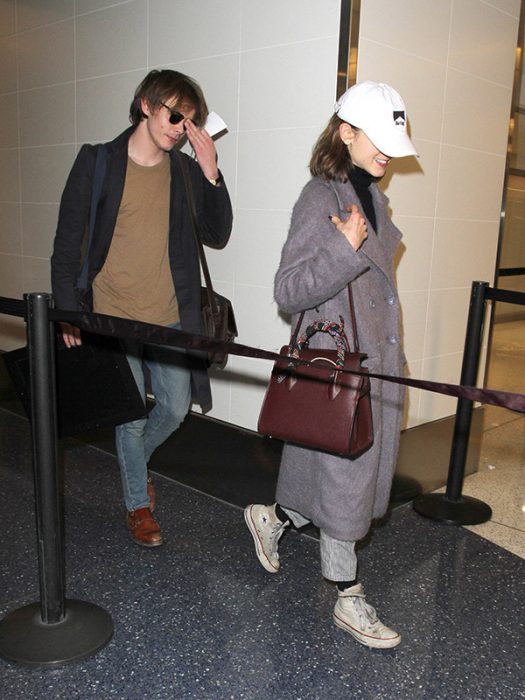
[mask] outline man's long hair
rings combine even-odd
[[[195,115],[193,119],[197,126],[203,126],[208,115],[208,108],[202,90],[196,81],[184,74],[169,69],[155,70],[149,72],[137,88],[132,102],[130,106],[130,121],[135,127],[146,117],[141,108],[141,100],[144,99],[153,111],[166,102],[176,100],[174,107],[195,109]]]

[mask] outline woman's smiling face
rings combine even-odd
[[[340,126],[340,135],[344,143],[347,145],[352,164],[364,170],[374,177],[379,178],[385,174],[390,158],[376,148],[362,129],[355,129],[350,125],[345,123]]]

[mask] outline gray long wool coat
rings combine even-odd
[[[290,229],[275,280],[275,299],[280,309],[293,314],[292,325],[294,329],[298,312],[306,310],[303,329],[315,319],[339,320],[340,315],[344,317],[347,334],[351,338],[347,284],[352,281],[360,350],[368,354],[366,365],[371,372],[402,374],[406,362],[400,342],[400,311],[393,270],[393,256],[402,235],[391,221],[387,211],[388,200],[374,182],[371,187],[376,217],[377,236],[368,221],[368,237],[357,253],[329,219],[330,214],[348,215],[346,207],[359,201],[351,183],[329,182],[315,177],[305,186],[293,211]],[[381,517],[386,512],[397,455],[404,394],[403,386],[371,379],[374,440],[372,448],[355,460],[287,444],[283,451],[276,496],[278,503],[302,514],[330,536],[340,540],[355,541],[365,536],[373,518]],[[335,347],[328,334],[317,333],[310,342],[310,347]]]

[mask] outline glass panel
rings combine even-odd
[[[498,289],[525,292],[525,84],[523,45],[524,13],[522,5],[516,60],[512,113],[510,121],[506,179],[501,221],[499,248],[495,285]],[[519,392],[525,392],[525,306],[494,301],[490,338],[489,353],[485,379],[487,386]],[[512,412],[495,409],[490,412],[492,422],[496,423],[515,420],[516,416]]]
[[[337,98],[346,91],[346,89],[355,84],[357,73],[357,61],[360,11],[360,0],[341,0],[338,67],[337,84]]]

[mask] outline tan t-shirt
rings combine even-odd
[[[123,194],[112,240],[106,261],[93,282],[94,310],[98,313],[108,314],[161,325],[173,324],[180,319],[173,281],[170,269],[168,246],[170,186],[170,162],[168,154],[158,165],[148,167],[139,165],[129,157]]]

